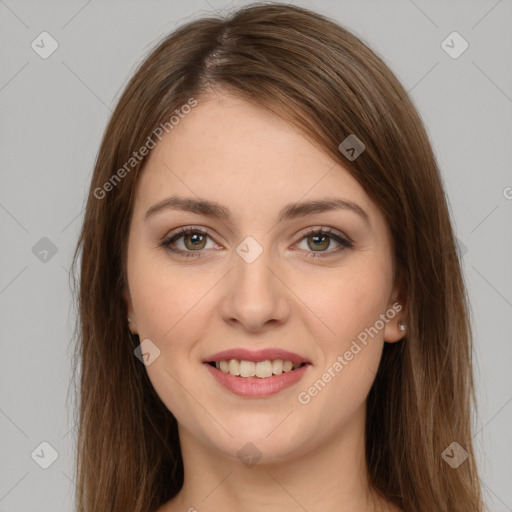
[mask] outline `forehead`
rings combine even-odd
[[[232,209],[254,215],[254,211],[280,210],[283,204],[302,200],[336,196],[355,201],[369,213],[377,214],[376,208],[359,184],[344,167],[307,139],[298,129],[267,109],[224,92],[217,91],[206,97],[198,98],[198,105],[182,118],[179,123],[163,138],[150,153],[138,185],[136,207],[147,208],[173,194],[202,197],[224,204],[232,205]]]

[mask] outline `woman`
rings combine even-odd
[[[474,399],[471,360],[471,332],[461,270],[439,171],[421,120],[402,86],[383,62],[354,35],[319,14],[292,5],[255,4],[239,10],[226,19],[208,18],[187,23],[164,40],[144,61],[122,95],[105,132],[94,171],[76,258],[81,257],[79,341],[76,362],[81,368],[77,487],[77,510],[133,512],[308,510],[450,512],[483,511],[471,439],[470,414]]]

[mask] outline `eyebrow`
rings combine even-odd
[[[352,211],[362,218],[367,225],[371,226],[369,216],[365,210],[354,202],[338,198],[326,198],[311,201],[290,203],[281,209],[276,222],[280,222],[306,216],[312,214],[325,212],[335,210],[341,210]],[[146,215],[146,219],[164,210],[178,210],[187,211],[228,222],[230,221],[232,217],[230,209],[216,202],[202,199],[189,198],[177,196],[172,196],[148,208]]]

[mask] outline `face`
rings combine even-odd
[[[399,340],[397,294],[393,281],[392,243],[389,230],[380,211],[349,172],[306,139],[296,129],[268,111],[218,90],[215,94],[199,99],[196,107],[153,148],[137,186],[128,244],[126,299],[133,332],[139,335],[150,355],[146,369],[156,391],[178,422],[179,428],[213,450],[233,458],[246,443],[252,442],[269,462],[309,451],[337,436],[362,411],[378,367],[384,342]],[[231,369],[252,373],[255,361],[271,360],[259,367],[259,377],[231,376],[207,363],[216,359],[230,360],[229,356],[212,357],[230,349],[248,349],[244,357],[231,357],[251,362],[232,363]],[[294,357],[276,352],[257,353],[269,349],[292,352],[304,366],[272,377],[260,377],[272,367],[279,374],[279,361]],[[196,207],[184,209],[185,202],[168,202],[170,196],[219,204],[216,208]],[[337,200],[338,208],[289,208],[290,204]]]

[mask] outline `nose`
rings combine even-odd
[[[233,268],[229,273],[226,280],[220,307],[222,317],[224,321],[234,326],[250,332],[259,332],[283,324],[288,320],[290,312],[290,292],[286,285],[275,264],[274,265],[265,249],[256,260],[249,263],[237,254],[234,255]]]

